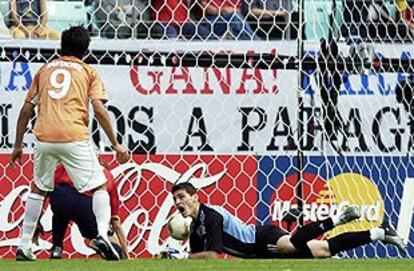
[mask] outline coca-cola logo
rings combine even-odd
[[[225,173],[224,170],[211,176],[207,173],[208,165],[201,163],[194,164],[184,172],[179,172],[160,163],[146,163],[142,164],[132,163],[128,163],[115,168],[111,171],[117,181],[121,204],[125,206],[135,197],[140,197],[137,193],[141,184],[145,179],[143,176],[144,172],[148,172],[167,183],[172,184],[183,182],[191,182],[196,188],[201,189],[218,182]],[[149,253],[153,255],[158,253],[165,248],[166,245],[173,246],[178,243],[171,238],[162,239],[161,234],[166,222],[171,214],[171,210],[173,206],[172,196],[168,193],[164,200],[160,204],[156,210],[155,216],[151,220],[150,211],[140,206],[127,211],[127,216],[123,217],[123,228],[128,237],[133,230],[139,233],[134,238],[129,240],[129,251],[134,251],[141,242],[147,242],[146,247]],[[23,214],[9,221],[10,214],[15,212],[15,209],[19,207],[18,202],[25,202],[29,189],[29,185],[22,185],[15,188],[8,193],[0,203],[0,231],[5,233],[18,230],[23,220]],[[73,225],[70,229],[70,243],[73,248],[74,252],[84,255],[90,255],[95,252],[87,246],[76,225]],[[40,220],[46,233],[52,231],[52,212],[49,205]],[[0,248],[5,247],[17,246],[19,241],[19,236],[0,241]],[[35,251],[40,250],[50,249],[52,245],[49,240],[40,239],[39,245],[35,247]],[[148,240],[143,238],[148,235]]]
[[[121,202],[127,202],[135,195],[132,191],[137,191],[143,176],[143,171],[148,171],[155,174],[168,183],[173,184],[183,182],[191,182],[198,190],[209,186],[217,182],[224,175],[224,171],[212,176],[207,176],[207,165],[202,163],[196,164],[183,173],[178,172],[159,163],[149,163],[141,165],[134,163],[128,163],[115,168],[112,172],[115,177],[123,175],[119,182],[118,186]],[[162,230],[168,220],[173,204],[172,194],[168,194],[160,206],[153,221],[150,221],[150,215],[147,209],[139,208],[135,210],[124,220],[123,226],[127,236],[133,227],[137,227],[140,233],[136,239],[131,241],[130,246],[130,250],[134,250],[140,242],[142,242],[146,231],[149,232],[147,247],[148,252],[154,255],[164,249],[167,244],[173,240],[169,237],[164,243],[159,243]],[[133,188],[125,193],[122,193],[123,187],[130,181],[133,176]],[[144,217],[143,223],[138,223],[140,215]],[[199,172],[199,177],[194,176],[196,172]]]
[[[147,257],[158,253],[167,246],[174,247],[179,243],[169,237],[165,228],[165,224],[174,212],[172,195],[168,192],[173,184],[183,182],[191,182],[200,192],[200,197],[207,202],[222,205],[231,211],[237,210],[242,220],[252,219],[256,200],[256,193],[254,189],[256,169],[256,161],[253,157],[243,156],[181,156],[173,155],[159,156],[155,155],[149,158],[133,157],[136,161],[115,167],[111,171],[118,184],[118,190],[120,197],[120,215],[123,222],[123,228],[128,237],[131,256],[136,257]],[[32,164],[28,163],[29,167],[24,167],[20,174],[12,171],[6,171],[5,174],[15,174],[13,178],[14,182],[4,182],[0,189],[0,256],[5,257],[13,257],[11,247],[18,246],[19,242],[20,229],[23,218],[23,206],[29,191],[30,177],[32,173]],[[95,253],[88,246],[74,223],[68,230],[64,245],[68,257],[87,256]],[[49,205],[40,220],[47,235],[42,236],[38,246],[34,247],[35,251],[51,249],[52,212]],[[248,164],[246,172],[241,175],[240,170],[243,164]],[[4,156],[0,154],[0,164],[6,164],[7,160]],[[243,195],[249,195],[247,202],[241,201]],[[47,256],[45,252],[39,257]]]

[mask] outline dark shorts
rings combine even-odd
[[[257,258],[279,258],[282,256],[276,253],[276,247],[277,242],[282,236],[289,235],[289,233],[276,226],[270,225],[264,226],[258,226],[256,234],[256,248]]]
[[[57,223],[60,221],[72,221],[76,223],[81,233],[84,238],[93,239],[98,235],[96,220],[92,208],[92,197],[86,196],[77,192],[75,188],[63,185],[65,186],[56,186],[55,189],[50,195],[50,203],[54,218]]]

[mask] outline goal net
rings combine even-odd
[[[189,181],[198,188],[202,202],[222,206],[247,223],[277,225],[290,232],[310,222],[326,218],[348,204],[357,204],[363,213],[360,220],[336,228],[321,238],[329,238],[348,231],[358,231],[380,226],[384,219],[390,220],[408,245],[409,257],[413,256],[414,164],[413,52],[414,21],[411,12],[413,1],[317,0],[141,0],[57,1],[48,0],[48,27],[35,25],[27,38],[17,38],[16,31],[24,26],[23,21],[16,25],[12,18],[8,1],[1,1],[0,8],[6,25],[0,24],[0,258],[13,257],[18,244],[25,201],[33,176],[33,118],[24,139],[25,155],[20,168],[12,169],[8,164],[13,145],[18,114],[34,75],[41,65],[59,55],[59,42],[52,37],[72,24],[85,23],[92,36],[91,50],[85,61],[92,64],[102,77],[109,96],[108,108],[118,137],[132,154],[132,160],[123,166],[117,164],[105,135],[93,118],[90,123],[93,143],[103,160],[108,162],[117,181],[121,204],[120,213],[132,257],[150,257],[168,246],[182,245],[168,236],[165,224],[175,210],[169,190],[174,183]],[[82,257],[94,255],[73,223],[65,235],[64,257]],[[402,257],[394,247],[376,242],[339,255],[343,257]],[[39,257],[48,257],[51,245],[52,213],[49,205],[41,219],[45,232],[36,248]]]

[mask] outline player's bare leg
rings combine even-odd
[[[332,256],[329,247],[328,241],[324,240],[312,240],[307,243],[307,244],[314,258],[328,258]]]

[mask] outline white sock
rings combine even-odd
[[[339,212],[335,215],[334,215],[331,217],[334,227],[338,225],[340,222],[340,216]]]
[[[331,217],[334,227],[338,226],[340,224],[340,220],[341,216],[344,211],[343,209],[341,210],[338,208],[335,214],[331,216]]]
[[[27,198],[24,215],[23,222],[21,238],[19,247],[25,250],[29,249],[31,246],[33,235],[35,231],[37,224],[39,218],[43,207],[44,196],[40,195],[30,192]]]
[[[109,195],[107,191],[101,190],[99,190],[93,193],[92,202],[92,208],[96,218],[97,226],[98,230],[98,234],[102,236],[103,238],[107,240],[109,238],[107,237],[109,226],[111,213],[110,206],[110,200]]]
[[[372,241],[380,240],[384,240],[385,236],[385,230],[381,228],[375,228],[370,230],[370,237]]]

